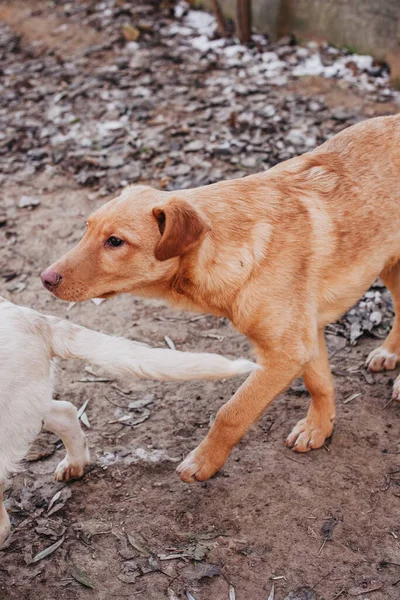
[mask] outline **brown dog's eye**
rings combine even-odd
[[[106,241],[106,245],[109,246],[114,247],[118,247],[124,244],[124,240],[121,240],[121,239],[114,236],[112,236]]]

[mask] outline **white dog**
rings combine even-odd
[[[52,401],[52,359],[56,357],[81,359],[102,367],[115,377],[124,376],[162,380],[183,380],[224,378],[246,373],[257,368],[255,364],[243,359],[231,361],[219,355],[203,353],[188,353],[164,349],[151,348],[143,344],[98,333],[57,318],[43,315],[31,309],[14,305],[0,297],[0,547],[10,531],[10,521],[3,503],[3,489],[8,475],[14,470],[43,426],[60,437],[66,449],[66,456],[57,466],[55,476],[58,481],[82,476],[89,461],[89,454],[84,434],[80,426],[76,409],[69,401]]]

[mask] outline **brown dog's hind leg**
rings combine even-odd
[[[306,452],[312,449],[321,447],[325,441],[332,433],[335,416],[335,409],[333,380],[329,364],[329,360],[323,330],[319,330],[319,353],[318,357],[309,363],[306,367],[303,373],[303,378],[307,389],[311,395],[311,403],[306,417],[298,422],[287,439],[286,444],[289,447],[299,452]]]
[[[370,353],[367,359],[367,365],[371,371],[392,370],[400,360],[400,262],[398,262],[390,268],[385,269],[380,275],[383,282],[392,294],[394,307],[396,316],[392,329],[390,333],[382,345],[377,348]]]

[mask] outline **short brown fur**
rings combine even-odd
[[[253,342],[263,369],[252,374],[228,403],[221,408],[205,440],[187,457],[178,470],[185,481],[206,480],[223,465],[231,450],[277,394],[286,388],[296,376],[302,375],[311,395],[311,404],[306,418],[299,422],[286,441],[289,446],[303,452],[321,446],[332,431],[335,414],[333,386],[323,332],[325,326],[339,317],[354,304],[380,274],[393,294],[396,311],[400,309],[400,116],[372,119],[345,130],[312,152],[285,162],[265,172],[240,179],[172,193],[139,186],[126,188],[120,196],[102,207],[90,217],[88,230],[79,245],[50,267],[64,277],[54,292],[60,298],[75,301],[126,292],[144,296],[162,298],[178,307],[207,312],[226,317]],[[370,360],[371,369],[393,368],[400,354],[400,326],[397,319],[389,338]],[[106,248],[105,241],[112,234],[126,241],[120,248]],[[156,219],[165,214],[165,228],[162,232]]]

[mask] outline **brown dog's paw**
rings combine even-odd
[[[393,370],[396,366],[400,359],[400,357],[395,353],[391,353],[382,346],[372,351],[369,355],[367,359],[366,364],[370,370],[377,372],[384,370]]]
[[[177,468],[177,472],[182,480],[188,483],[192,483],[196,481],[204,481],[210,478],[222,467],[229,455],[229,451],[224,451],[223,449],[214,446],[205,439],[198,447],[189,454]]]
[[[332,434],[333,428],[333,423],[330,422],[324,426],[319,425],[311,421],[307,417],[298,422],[286,440],[286,445],[298,452],[305,452],[322,447],[326,439]]]

